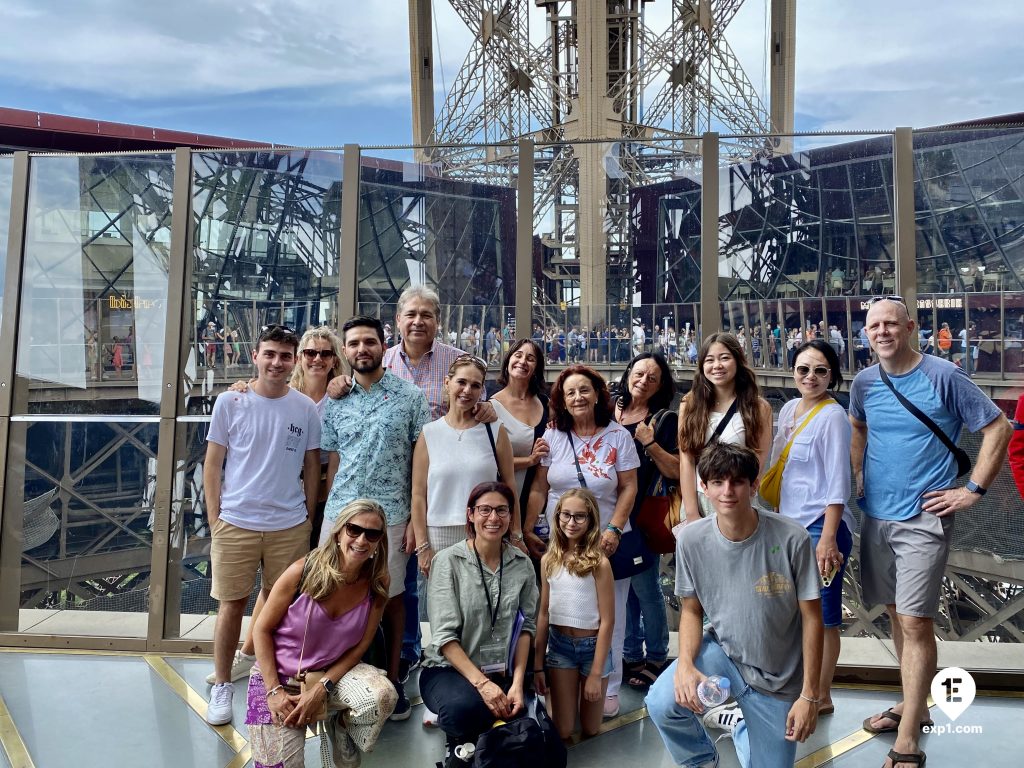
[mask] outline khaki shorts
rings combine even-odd
[[[388,551],[388,569],[390,578],[389,599],[405,592],[405,575],[410,554],[403,550],[404,539],[407,526],[412,522],[404,522],[399,524],[387,527]]]
[[[940,518],[929,512],[922,512],[914,517],[901,521],[881,520],[865,515],[862,522],[860,553],[860,571],[863,601],[868,605],[895,605],[897,613],[908,616],[934,619],[938,614],[940,591],[954,526],[954,515]]]
[[[248,598],[255,584],[257,569],[262,566],[262,587],[269,591],[278,577],[294,562],[308,553],[311,525],[309,520],[291,528],[279,531],[253,531],[237,527],[219,518],[212,529],[211,554],[212,579],[211,596],[218,601],[230,601]]]

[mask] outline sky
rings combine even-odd
[[[164,4],[133,0],[2,0],[0,7],[0,106],[298,146],[383,145],[411,143],[407,1],[401,0],[185,0]],[[1024,111],[1024,18],[1017,0],[983,0],[968,7],[960,0],[797,0],[796,126],[798,130],[886,130],[898,126],[922,127]],[[725,33],[752,83],[759,87],[764,83],[766,0],[747,0]],[[456,74],[470,44],[469,32],[444,0],[434,0],[437,103]],[[647,27],[659,33],[668,25],[671,0],[656,0],[645,5]],[[543,36],[542,13],[528,0],[533,37]]]

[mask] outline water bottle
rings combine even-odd
[[[546,516],[542,514],[539,516],[537,521],[534,526],[533,532],[542,540],[547,542],[550,536],[550,529],[548,520]]]
[[[730,696],[730,683],[729,679],[721,676],[713,675],[704,679],[699,685],[697,689],[697,696],[701,703],[707,708],[713,707],[724,703]]]

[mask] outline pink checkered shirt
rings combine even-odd
[[[424,354],[418,365],[413,366],[405,352],[401,343],[386,350],[383,359],[383,366],[391,370],[396,375],[413,383],[422,390],[428,401],[432,420],[440,418],[446,410],[443,404],[443,382],[453,361],[465,353],[459,349],[435,339],[432,348]]]

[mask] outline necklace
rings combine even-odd
[[[470,429],[475,425],[460,429],[453,425],[446,414],[445,421],[451,429],[452,428],[457,434],[457,442],[462,442],[463,435]]]

